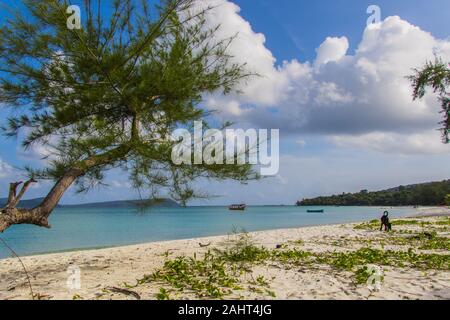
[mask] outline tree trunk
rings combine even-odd
[[[18,183],[11,184],[10,195],[12,201],[8,203],[5,209],[0,213],[0,234],[12,225],[21,224],[30,224],[50,228],[48,221],[48,217],[57,205],[65,192],[73,183],[78,178],[85,173],[79,169],[70,169],[62,178],[58,180],[54,186],[40,205],[32,209],[20,209],[15,207],[21,199],[19,197],[15,198],[15,190],[12,186],[18,186]],[[25,186],[33,181],[27,181],[22,189],[22,190],[26,190]],[[24,192],[20,191],[23,197]]]
[[[117,148],[100,155],[96,155],[81,162],[75,167],[70,169],[59,179],[40,205],[32,209],[21,209],[16,207],[27,189],[31,183],[36,182],[32,179],[24,183],[22,188],[18,195],[16,195],[16,189],[23,182],[11,183],[8,202],[5,208],[0,211],[0,234],[13,225],[22,224],[30,224],[42,227],[50,228],[48,221],[49,216],[57,205],[64,194],[71,185],[79,178],[86,174],[90,169],[103,165],[107,165],[117,160],[124,158],[131,150],[129,146],[123,145]]]

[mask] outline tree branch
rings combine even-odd
[[[33,179],[30,179],[24,183],[19,194],[16,198],[15,202],[15,206],[17,206],[20,201],[29,187],[32,183],[37,183],[37,181]]]
[[[99,166],[108,165],[115,161],[121,160],[130,152],[131,148],[128,144],[123,144],[102,154],[98,154],[79,162],[71,168],[67,170],[65,174],[59,179],[39,206],[32,209],[21,209],[15,208],[29,187],[31,183],[37,182],[33,179],[26,181],[17,197],[16,194],[17,187],[23,182],[11,183],[10,188],[10,195],[7,206],[0,213],[0,234],[14,224],[30,224],[42,227],[50,228],[48,218],[54,209],[58,204],[62,196],[67,190],[76,180],[84,175],[88,170]]]
[[[10,182],[9,194],[8,196],[7,207],[11,207],[9,206],[14,203],[16,198],[17,187],[21,184],[22,184],[22,181],[19,182],[11,183]]]
[[[24,183],[18,195],[17,194],[17,187],[23,183],[22,181],[18,182],[11,183],[10,186],[8,200],[6,206],[7,209],[11,209],[16,208],[16,207],[20,201],[31,184],[38,182],[33,179],[30,179]]]

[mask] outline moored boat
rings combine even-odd
[[[307,213],[324,213],[324,209],[319,209],[315,210],[309,209],[311,210],[307,210]]]
[[[244,211],[246,209],[246,205],[244,204],[234,204],[232,205],[228,206],[229,210],[234,211]]]

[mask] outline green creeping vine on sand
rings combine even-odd
[[[200,259],[195,255],[191,257],[178,257],[171,260],[167,254],[166,261],[163,267],[152,274],[145,276],[137,281],[137,286],[152,282],[157,282],[163,285],[156,297],[162,300],[170,299],[180,293],[190,293],[201,299],[221,299],[245,289],[257,293],[276,298],[275,292],[270,291],[270,280],[261,276],[254,279],[251,274],[252,268],[256,265],[272,264],[281,267],[290,268],[302,266],[313,268],[320,266],[327,266],[336,271],[353,272],[355,285],[361,285],[367,282],[369,275],[367,271],[367,265],[389,266],[399,268],[410,268],[422,270],[450,270],[450,255],[444,254],[416,252],[419,250],[442,249],[449,250],[449,239],[437,236],[436,232],[423,232],[406,237],[390,236],[383,240],[387,244],[415,246],[404,251],[377,249],[366,247],[353,251],[343,252],[339,251],[319,253],[304,251],[297,248],[303,242],[289,242],[280,246],[280,249],[269,249],[255,245],[247,233],[238,234],[233,240],[229,240],[225,250],[214,249],[208,250]],[[437,224],[448,226],[449,218],[433,223],[415,220],[406,220],[394,221],[394,225],[421,225],[432,226]],[[370,222],[354,227],[360,229],[373,226],[376,222]],[[253,278],[248,281],[241,280],[244,274]],[[378,240],[366,241],[362,240],[363,245],[374,243]]]
[[[398,226],[405,226],[418,225],[424,227],[432,227],[432,228],[437,226],[450,227],[450,217],[445,217],[444,219],[437,221],[433,222],[429,221],[413,220],[393,220],[392,223],[393,227]],[[359,224],[354,227],[354,229],[359,230],[376,230],[380,228],[380,220],[372,220],[372,221]]]

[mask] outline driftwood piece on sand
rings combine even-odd
[[[115,287],[108,287],[105,289],[111,292],[123,294],[125,295],[134,297],[137,300],[141,300],[141,296],[137,293],[133,291],[121,288]]]

